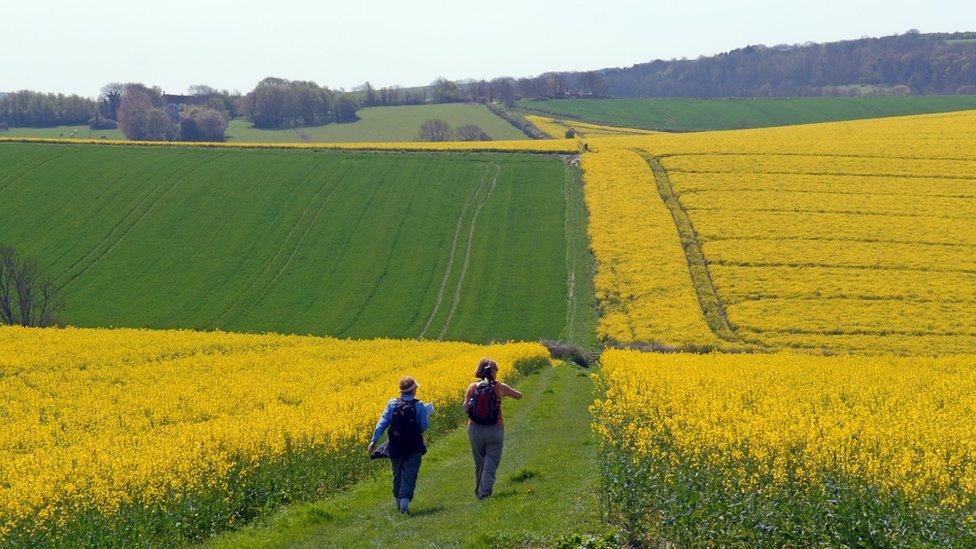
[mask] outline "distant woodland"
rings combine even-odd
[[[331,89],[313,82],[270,77],[261,81],[249,93],[231,92],[202,85],[192,86],[185,95],[166,94],[159,88],[136,83],[107,84],[96,99],[26,90],[0,93],[0,127],[46,127],[87,124],[93,129],[118,128],[130,139],[171,140],[222,140],[229,120],[243,115],[257,128],[285,128],[357,121],[357,111],[364,107],[463,102],[482,102],[504,117],[518,99],[582,97],[787,97],[951,94],[976,94],[976,32],[927,34],[911,31],[898,35],[827,43],[767,46],[755,45],[695,60],[658,60],[629,67],[582,72],[549,72],[535,77],[453,81],[441,77],[427,86],[374,88],[368,82],[349,91]]]
[[[813,43],[771,46],[750,46],[718,55],[689,60],[658,60],[625,68],[604,69],[598,72],[605,82],[607,95],[621,97],[735,97],[896,95],[903,94],[976,94],[976,32],[945,34],[926,34],[910,31],[904,34],[877,38],[867,38],[820,44]],[[570,81],[575,73],[566,75]]]

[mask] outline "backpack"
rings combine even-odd
[[[474,394],[469,400],[466,406],[466,410],[469,418],[474,422],[481,425],[494,425],[498,423],[500,416],[500,400],[495,389],[495,381],[487,383],[479,383],[476,387]]]
[[[418,452],[425,453],[426,449],[423,439],[422,432],[417,413],[417,401],[398,399],[394,408],[388,430],[389,443],[388,447],[390,457],[395,458],[405,457]]]

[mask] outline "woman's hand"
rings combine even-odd
[[[367,454],[369,454],[371,455],[375,449],[376,445],[375,442],[370,442],[367,449]]]

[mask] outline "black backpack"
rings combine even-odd
[[[469,418],[474,422],[481,425],[494,425],[498,423],[500,416],[500,405],[499,398],[495,390],[495,381],[487,383],[479,383],[476,387],[474,394],[469,400],[466,406],[466,410]]]
[[[425,453],[426,449],[423,439],[422,431],[417,414],[417,401],[398,399],[396,403],[388,429],[389,443],[389,454],[391,458],[405,457],[418,452]]]

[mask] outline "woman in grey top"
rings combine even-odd
[[[470,384],[465,395],[464,406],[469,417],[468,434],[474,460],[476,476],[475,495],[481,500],[492,494],[497,469],[502,456],[504,440],[504,423],[501,413],[501,400],[506,396],[517,400],[522,398],[522,393],[505,384],[496,381],[498,366],[494,361],[488,358],[482,358],[474,375],[481,381]]]

